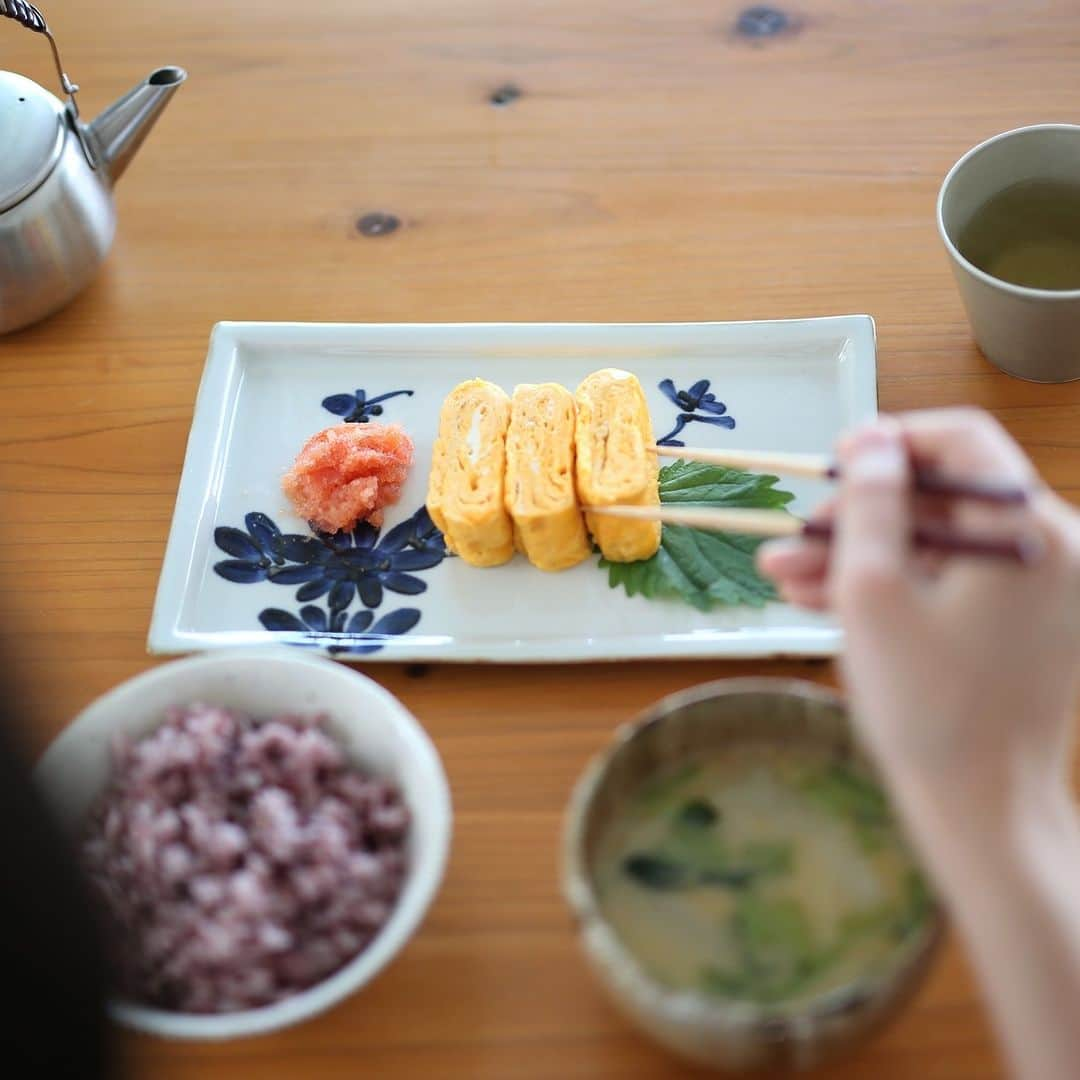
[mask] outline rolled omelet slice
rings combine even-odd
[[[655,439],[644,393],[637,378],[629,372],[611,368],[592,373],[581,383],[576,392],[576,479],[579,498],[584,506],[625,505],[659,505],[658,460],[654,448]],[[660,547],[661,523],[586,514],[587,526],[605,558],[614,562],[629,562],[650,558]]]
[[[573,397],[567,389],[555,383],[517,385],[512,398],[510,420],[506,441],[506,471],[505,504],[513,523],[516,547],[539,569],[549,571],[563,570],[580,562],[589,555],[591,548],[576,494],[574,470],[575,406]]]
[[[448,547],[469,564],[480,567],[493,566],[507,562],[514,553],[513,527],[505,505],[506,434],[510,416],[510,399],[500,387],[481,379],[471,379],[456,386],[443,402],[429,480],[427,507],[433,521],[442,532]]]

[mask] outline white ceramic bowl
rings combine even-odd
[[[413,817],[407,844],[409,871],[393,913],[371,944],[334,975],[289,999],[261,1008],[219,1015],[186,1014],[147,1007],[124,1000],[112,1001],[109,1011],[116,1020],[135,1029],[173,1038],[217,1040],[263,1033],[297,1023],[326,1010],[370,981],[395,956],[419,925],[441,882],[450,845],[451,808],[448,784],[435,747],[414,717],[389,693],[371,679],[334,662],[288,649],[273,648],[193,657],[160,666],[123,683],[88,706],[50,746],[35,770],[35,779],[65,826],[75,831],[104,785],[110,769],[110,741],[117,732],[140,738],[161,723],[169,706],[200,702],[233,707],[258,717],[288,712],[328,715],[328,728],[360,767],[398,783]]]

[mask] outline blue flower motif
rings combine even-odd
[[[381,403],[397,396],[412,396],[413,390],[397,390],[378,395],[369,399],[364,389],[357,389],[353,394],[345,393],[328,396],[322,402],[322,406],[335,415],[343,417],[345,422],[356,423],[367,423],[374,417],[381,416],[384,410]]]
[[[246,531],[226,526],[216,528],[214,534],[215,543],[222,551],[235,557],[215,564],[214,569],[222,577],[232,582],[246,584],[267,580],[283,584],[292,584],[286,563],[291,557],[291,553],[301,551],[303,544],[310,538],[296,534],[283,534],[271,518],[262,513],[250,512],[244,518]]]
[[[412,608],[400,608],[383,616],[373,624],[374,616],[371,610],[361,610],[348,617],[346,610],[326,611],[315,605],[307,605],[301,608],[298,615],[282,609],[268,608],[259,613],[259,621],[268,631],[302,633],[306,638],[294,644],[314,646],[326,643],[329,654],[367,655],[383,649],[388,639],[407,633],[417,625],[421,616],[420,610]]]
[[[214,572],[227,580],[244,584],[266,580],[278,585],[299,585],[295,599],[304,604],[326,595],[331,617],[346,610],[357,594],[365,608],[378,608],[386,590],[406,595],[419,595],[428,587],[415,573],[437,566],[448,555],[443,538],[424,507],[380,538],[380,530],[365,522],[349,533],[305,535],[283,533],[267,515],[251,512],[244,518],[247,532],[232,527],[218,527],[214,535],[216,546],[234,558],[215,563]]]
[[[657,440],[658,445],[675,446],[685,446],[684,442],[677,438],[689,422],[698,422],[731,430],[736,426],[735,419],[727,414],[727,406],[716,399],[716,395],[709,390],[710,380],[699,380],[687,390],[677,390],[672,379],[665,379],[658,385],[661,392],[681,410],[676,420],[675,426],[668,434]]]

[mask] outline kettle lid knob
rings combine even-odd
[[[66,135],[65,112],[63,104],[49,92],[31,80],[15,73],[0,70],[0,146],[4,147],[4,153],[0,155],[0,212],[6,211],[29,195],[47,178],[61,155]]]

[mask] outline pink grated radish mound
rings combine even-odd
[[[319,432],[306,442],[291,468],[283,477],[282,487],[297,512],[319,530],[329,533],[353,529],[362,519],[379,528],[383,519],[383,508],[396,502],[413,461],[413,442],[401,426],[373,423],[342,423]]]
[[[141,741],[115,745],[112,782],[91,812],[81,846],[82,862],[101,901],[115,950],[121,993],[142,1003],[190,1013],[223,1013],[266,1005],[310,987],[346,964],[371,941],[392,912],[406,873],[405,841],[411,818],[398,790],[388,782],[367,777],[349,766],[339,745],[315,721],[287,715],[261,723],[222,708],[197,705],[171,710],[166,722]]]

